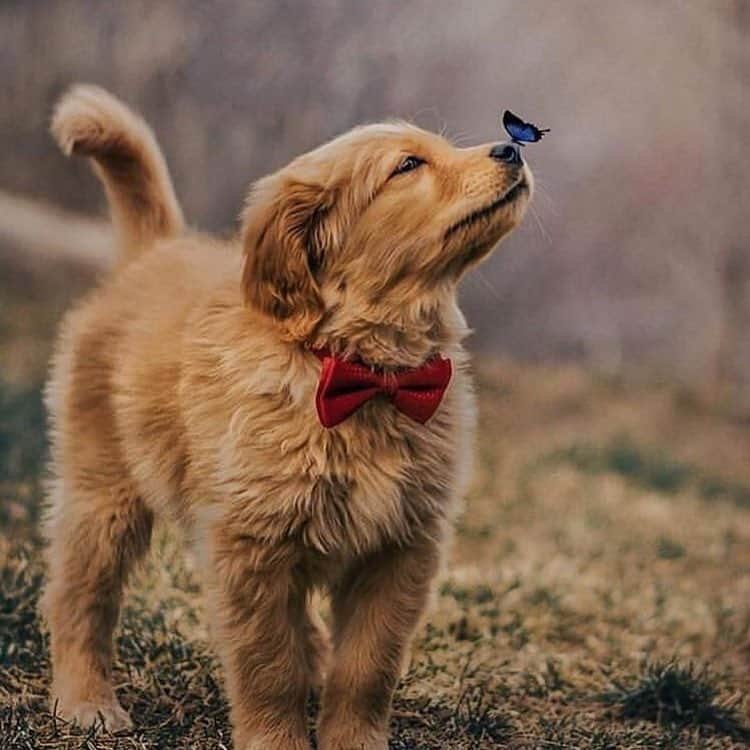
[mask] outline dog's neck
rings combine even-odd
[[[316,332],[313,347],[326,348],[335,354],[359,359],[370,365],[385,368],[418,367],[436,354],[449,355],[468,333],[465,320],[457,305],[455,289],[447,289],[442,293],[416,296],[407,302],[403,298],[388,305],[388,300],[381,299],[375,304],[366,302],[352,294],[342,294],[328,307],[329,311]]]

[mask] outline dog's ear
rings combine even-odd
[[[251,192],[243,216],[243,243],[245,256],[242,281],[245,302],[277,321],[286,339],[301,341],[308,339],[323,316],[324,307],[315,275],[323,260],[325,233],[321,226],[333,202],[332,192],[319,185],[283,178],[277,175],[260,181]]]

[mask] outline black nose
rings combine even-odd
[[[520,165],[524,162],[521,156],[521,150],[519,146],[513,143],[497,144],[491,148],[489,156],[497,161],[509,164]]]

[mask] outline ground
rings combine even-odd
[[[476,364],[481,416],[476,479],[457,528],[452,553],[429,622],[418,637],[410,671],[398,689],[393,719],[392,749],[634,750],[750,747],[750,426],[732,420],[719,397],[667,384],[630,384],[563,365],[525,366],[499,360]],[[1,750],[54,749],[231,748],[221,676],[205,629],[199,580],[167,526],[157,530],[153,555],[131,586],[118,634],[117,685],[120,698],[135,719],[136,731],[115,736],[71,728],[48,711],[48,663],[45,632],[36,613],[42,570],[38,526],[45,447],[40,384],[54,322],[64,304],[35,278],[22,274],[2,287],[0,394],[0,746]],[[64,296],[88,281],[79,277]]]

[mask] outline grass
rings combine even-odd
[[[637,484],[643,489],[670,494],[694,488],[704,500],[727,500],[745,508],[750,508],[750,486],[723,477],[677,460],[662,449],[637,445],[628,434],[618,435],[601,447],[586,442],[576,443],[551,453],[546,459],[555,462],[568,462],[583,472],[594,473],[610,472],[621,476]]]
[[[611,383],[574,368],[527,367],[487,362],[478,367],[481,421],[477,471],[430,620],[417,639],[409,672],[399,687],[394,707],[392,749],[512,750],[724,750],[747,747],[750,706],[750,478],[750,432],[728,419],[709,397],[685,399],[683,390]],[[208,637],[199,580],[169,527],[157,528],[153,554],[130,588],[118,631],[115,676],[120,699],[135,718],[136,731],[117,736],[76,730],[54,716],[48,705],[49,667],[45,632],[35,611],[43,574],[38,527],[45,448],[43,412],[38,384],[44,364],[34,359],[26,377],[15,366],[12,386],[0,380],[0,749],[80,750],[225,749],[231,746],[221,674]],[[35,342],[40,358],[50,348]],[[311,732],[316,704],[310,703]]]
[[[736,705],[739,699],[721,704],[717,702],[720,679],[713,675],[705,665],[699,668],[691,662],[684,666],[671,660],[662,662],[645,663],[638,678],[629,685],[615,683],[612,690],[602,696],[605,702],[617,707],[621,716],[627,719],[642,719],[675,729],[690,727],[712,730],[750,742],[750,730],[744,724]]]
[[[6,387],[0,389],[0,483],[0,528],[8,528],[15,521],[36,522],[46,448],[45,437],[45,418],[40,389],[36,388],[20,390]]]

